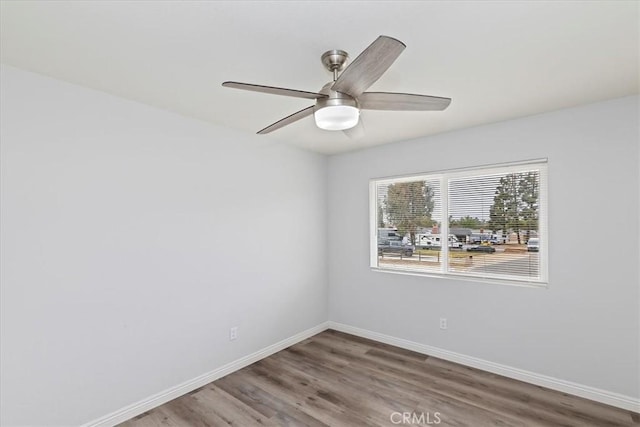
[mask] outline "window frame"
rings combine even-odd
[[[522,161],[444,170],[386,177],[375,178],[369,179],[370,248],[370,267],[372,271],[395,274],[430,277],[506,285],[542,288],[547,288],[549,283],[548,221],[549,214],[548,197],[548,158]],[[496,274],[477,274],[449,271],[449,245],[441,245],[441,262],[440,271],[424,271],[409,269],[397,269],[379,266],[378,249],[378,200],[377,189],[378,185],[387,183],[410,182],[418,180],[438,180],[440,184],[441,212],[442,218],[440,230],[440,235],[449,235],[449,179],[497,174],[514,173],[527,171],[527,166],[539,170],[539,224],[538,235],[541,240],[539,255],[539,278],[500,275]]]

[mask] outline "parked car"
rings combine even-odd
[[[408,257],[412,256],[415,249],[412,245],[405,244],[401,241],[395,240],[383,240],[378,243],[378,255],[383,255],[383,253],[393,253]]]
[[[468,248],[467,249],[468,252],[477,252],[492,253],[497,252],[495,248],[489,245],[475,245]]]
[[[527,243],[527,251],[530,252],[539,252],[539,238],[530,238]]]

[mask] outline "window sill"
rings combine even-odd
[[[441,273],[405,270],[398,270],[375,267],[370,267],[373,272],[413,276],[417,276],[442,279],[458,281],[474,282],[478,283],[495,284],[506,286],[524,287],[529,288],[544,289],[548,289],[548,282],[534,282],[515,279],[504,279],[461,275],[453,273]]]

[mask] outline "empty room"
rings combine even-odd
[[[426,426],[640,427],[640,1],[310,1],[0,0],[0,285],[0,423],[1,427]]]

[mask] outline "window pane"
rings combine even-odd
[[[540,279],[540,232],[539,228],[540,210],[540,170],[532,169],[519,172],[487,174],[448,179],[448,208],[450,233],[464,243],[461,250],[450,250],[448,271],[482,277],[515,278],[536,280]]]
[[[440,179],[422,179],[412,181],[400,180],[396,182],[385,182],[376,184],[377,206],[376,223],[377,221],[378,267],[390,269],[430,272],[442,272],[440,248],[435,240],[435,231],[441,225],[442,217],[442,204],[440,194]]]
[[[493,281],[543,284],[548,282],[547,185],[547,164],[543,161],[455,170],[371,181],[371,266],[387,270],[423,273],[460,278],[465,276]]]

